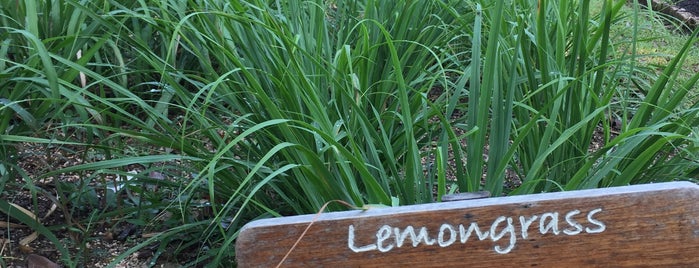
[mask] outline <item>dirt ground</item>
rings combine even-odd
[[[95,215],[104,212],[105,208],[99,204],[92,207],[79,207],[56,201],[56,185],[53,181],[80,183],[84,174],[63,174],[32,183],[37,192],[33,194],[24,187],[28,182],[18,177],[15,182],[8,182],[0,195],[1,199],[26,210],[25,214],[33,214],[47,228],[60,227],[51,230],[71,253],[72,259],[88,267],[105,267],[116,257],[146,239],[149,235],[118,216],[94,221],[88,220]],[[2,258],[3,267],[60,267],[55,263],[61,263],[59,251],[48,239],[40,235],[36,236],[31,228],[23,225],[4,214],[0,213],[0,251]],[[44,145],[20,144],[17,153],[21,169],[27,172],[27,176],[31,178],[48,171],[48,167],[66,167],[84,163],[89,160],[81,159],[84,155],[80,148],[58,147],[48,148]],[[155,247],[146,247],[129,256],[116,267],[180,267],[167,261],[168,256],[153,265],[148,265],[155,251]],[[104,187],[99,187],[88,181],[98,198],[104,198]],[[137,172],[139,167],[135,165],[124,168]],[[13,213],[22,213],[20,208]],[[61,207],[60,203],[67,207]]]
[[[669,0],[651,0],[651,5],[654,10],[659,11],[676,19],[682,22],[686,28],[690,31],[696,28],[699,24],[699,0],[667,1]],[[644,5],[647,3],[644,1],[639,1],[640,5]],[[673,5],[670,5],[671,2],[677,2]]]
[[[695,16],[699,17],[699,0],[684,0],[686,1],[677,2],[676,7],[683,9],[688,12],[694,15]]]

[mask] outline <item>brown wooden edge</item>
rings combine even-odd
[[[482,199],[352,211],[286,217],[253,221],[243,227],[236,242],[236,256],[239,267],[273,267],[277,265],[306,227],[316,218],[315,222],[282,266],[287,267],[406,267],[439,267],[454,266],[485,267],[542,266],[546,267],[603,266],[628,267],[699,267],[699,186],[690,182],[671,182],[587,190]]]

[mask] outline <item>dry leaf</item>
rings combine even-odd
[[[19,245],[19,251],[25,254],[33,253],[34,251],[34,249],[27,245]]]
[[[161,232],[154,232],[152,233],[146,233],[141,235],[142,238],[151,238],[155,236],[160,235],[163,233]]]
[[[2,221],[0,221],[0,228],[27,228],[27,226],[26,225],[18,224]]]
[[[81,84],[82,88],[86,88],[86,80],[87,82],[86,76],[83,72],[79,72],[80,86]],[[82,50],[78,50],[76,54],[78,61],[82,56]]]
[[[30,249],[29,244],[38,238],[38,231],[37,233],[36,231],[31,234],[23,238],[19,241],[20,249],[24,246]],[[26,251],[25,253],[27,253]]]
[[[56,203],[52,203],[52,205],[50,209],[42,219],[43,220],[49,217],[57,208],[57,207]]]
[[[38,217],[33,213],[26,209],[16,204],[12,203],[10,203],[11,205],[25,214],[38,221]]]
[[[6,249],[8,249],[8,244],[12,241],[9,239],[0,238],[0,255],[4,256],[8,255],[5,252]]]
[[[109,231],[107,231],[103,236],[103,240],[109,242],[113,240],[114,239],[114,235],[113,232]]]

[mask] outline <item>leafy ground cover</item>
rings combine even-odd
[[[677,180],[695,180],[699,174],[699,135],[698,120],[696,35],[666,29],[663,17],[622,1],[513,1],[514,9],[504,8],[505,1],[248,1],[62,1],[0,4],[0,155],[0,210],[5,214],[1,265],[14,265],[33,251],[70,267],[90,264],[120,266],[126,260],[148,265],[179,263],[191,266],[234,266],[233,244],[242,225],[257,218],[317,212],[329,200],[342,200],[358,208],[368,204],[401,205],[439,201],[445,193],[487,190],[496,195],[569,190]],[[348,209],[334,203],[327,210]],[[42,238],[32,241],[33,232]]]

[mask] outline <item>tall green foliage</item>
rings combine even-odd
[[[515,9],[504,9],[505,0],[478,6],[478,16],[474,24],[473,58],[481,56],[482,61],[472,61],[462,67],[465,71],[460,79],[469,91],[467,124],[478,131],[467,138],[467,165],[470,172],[466,189],[473,190],[481,184],[481,172],[485,170],[485,188],[498,196],[503,190],[502,184],[508,169],[516,172],[523,184],[512,194],[612,186],[661,180],[683,179],[696,170],[696,135],[693,127],[697,116],[695,108],[686,110],[681,107],[696,105],[696,101],[688,104],[680,101],[695,84],[697,75],[682,84],[676,80],[688,48],[696,43],[695,35],[691,36],[686,45],[650,88],[636,87],[646,85],[638,82],[646,77],[647,72],[636,65],[640,56],[633,51],[629,57],[615,50],[609,34],[610,25],[620,17],[619,10],[626,1],[603,1],[600,13],[590,14],[590,1],[514,1]],[[601,128],[603,148],[593,151],[589,149],[595,135],[600,135]],[[611,127],[616,118],[621,118],[621,135],[613,137]],[[629,99],[628,91],[645,92],[641,99]],[[657,171],[673,169],[669,177]],[[641,102],[638,106],[617,105]]]
[[[201,243],[217,249],[228,249],[240,227],[254,217],[315,212],[328,200],[341,199],[358,206],[366,204],[408,204],[434,201],[432,178],[424,175],[436,172],[420,160],[433,152],[424,148],[458,146],[442,104],[444,97],[429,99],[430,90],[448,85],[447,69],[454,64],[455,47],[467,48],[455,36],[454,19],[468,20],[469,13],[450,14],[442,10],[445,3],[428,1],[402,2],[371,1],[343,3],[278,1],[269,5],[263,1],[242,2],[198,1],[124,2],[82,3],[67,1],[60,4],[37,7],[26,5],[26,9],[41,14],[67,12],[56,20],[79,19],[73,33],[67,29],[27,32],[25,37],[46,48],[22,51],[21,47],[7,49],[9,55],[27,54],[13,59],[37,58],[36,62],[9,61],[7,71],[20,82],[30,76],[46,79],[47,92],[35,83],[3,85],[9,102],[3,112],[26,116],[46,115],[5,129],[4,143],[32,141],[29,137],[14,138],[8,133],[23,134],[18,128],[34,121],[44,123],[54,120],[67,130],[88,129],[87,140],[69,136],[105,152],[113,158],[45,173],[43,178],[67,172],[97,171],[118,173],[121,166],[182,159],[199,170],[174,201],[186,215],[200,198],[209,198],[214,219],[182,218],[184,232],[166,232],[156,238],[170,241],[176,237],[205,235]],[[116,145],[125,137],[153,146],[169,147],[184,155],[126,156]],[[202,251],[201,259],[229,260],[233,253],[228,250]],[[47,105],[42,109],[22,111],[15,103],[41,101]],[[9,28],[7,34],[25,33],[21,20]],[[18,17],[14,13],[34,13],[5,7],[6,18]],[[55,48],[49,40],[69,39]],[[448,92],[452,106],[460,95]],[[80,117],[66,120],[73,112]]]
[[[175,253],[200,247],[196,261],[228,266],[234,259],[232,246],[242,225],[255,218],[317,212],[326,202],[340,199],[358,207],[368,204],[399,205],[439,201],[440,196],[450,191],[489,190],[495,195],[578,189],[691,178],[697,177],[697,102],[684,102],[699,76],[681,82],[676,79],[685,55],[696,42],[696,33],[653,83],[640,82],[652,73],[639,68],[637,51],[618,51],[608,29],[621,16],[622,1],[604,0],[600,13],[591,12],[590,1],[480,1],[456,0],[400,1],[228,1],[206,0],[174,1],[26,1],[19,5],[0,4],[0,114],[0,145],[4,147],[0,175],[7,179],[23,174],[11,156],[17,143],[82,146],[105,153],[105,160],[50,171],[30,181],[69,172],[85,174],[123,174],[124,165],[177,162],[185,172],[173,178],[184,185],[160,183],[177,194],[157,202],[124,209],[142,216],[162,209],[180,216],[161,226],[165,231],[116,258],[115,263],[149,243],[184,241]],[[167,151],[126,152],[130,142]],[[516,174],[522,185],[515,189],[504,186],[507,174]],[[602,131],[601,149],[589,150],[590,143]],[[611,120],[620,117],[620,133],[612,136]],[[208,217],[194,215],[203,209],[212,211]],[[153,183],[144,173],[137,178]],[[329,210],[347,209],[333,204]],[[457,180],[447,181],[447,171]]]

